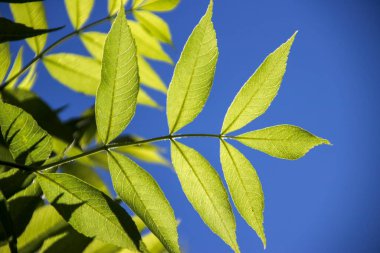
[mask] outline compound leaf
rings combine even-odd
[[[138,65],[137,61],[135,44],[125,16],[124,8],[121,8],[116,18],[106,39],[104,49],[101,73],[101,79],[99,87],[97,91],[95,107],[96,122],[99,136],[104,143],[107,144],[123,132],[133,117],[135,112],[139,87]]]
[[[168,25],[164,20],[155,14],[149,11],[139,10],[134,12],[134,15],[137,21],[148,31],[156,38],[161,41],[165,43],[172,44],[172,40],[169,26]]]
[[[169,252],[180,252],[178,243],[177,224],[173,211],[169,203],[161,189],[151,175],[127,157],[112,151],[108,152],[108,160],[112,181],[116,192],[121,198],[144,222],[148,227],[161,241]]]
[[[318,137],[299,127],[291,125],[278,125],[245,133],[237,136],[235,139],[247,146],[265,153],[274,157],[283,159],[294,160],[301,158],[310,150],[314,147],[320,145],[325,144],[329,145],[330,143],[328,140]]]
[[[222,140],[220,143],[220,158],[224,175],[232,198],[236,207],[241,215],[246,221],[256,232],[262,241],[265,249],[266,246],[266,239],[263,224],[264,219],[263,215],[264,207],[264,197],[260,180],[254,168],[246,157],[235,148],[233,146]]]
[[[239,248],[236,241],[236,225],[234,216],[229,202],[227,193],[219,176],[215,170],[205,158],[195,150],[186,146],[176,141],[171,141],[171,156],[173,165],[185,194],[192,205],[210,229],[228,244],[235,252],[239,252]]]
[[[65,5],[71,22],[74,28],[77,29],[81,28],[83,25],[88,19],[91,13],[94,4],[94,0],[65,0]]]
[[[217,44],[215,31],[211,20],[212,16],[213,1],[211,1],[206,13],[195,28],[187,41],[180,58],[175,68],[172,80],[169,86],[167,100],[167,114],[170,134],[176,132],[194,120],[202,110],[207,100],[212,86],[218,54]]]
[[[285,72],[289,53],[297,32],[287,41],[268,56],[255,72],[243,86],[234,99],[225,116],[222,128],[221,133],[224,134],[240,129],[264,113],[268,108],[277,94],[279,89]]]

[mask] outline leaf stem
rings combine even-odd
[[[31,60],[18,72],[10,78],[0,85],[0,91],[4,90],[6,86],[21,75],[30,67],[36,62],[42,59],[44,55],[60,44],[69,39],[75,36],[88,29],[103,23],[108,20],[110,20],[117,16],[116,15],[116,14],[112,15],[109,15],[93,22],[69,33],[59,39],[43,50],[38,54]],[[130,9],[125,11],[127,12],[126,13],[133,11]]]
[[[64,165],[84,157],[91,156],[91,155],[105,151],[127,146],[133,146],[156,142],[161,141],[195,137],[202,138],[217,138],[219,139],[232,138],[232,136],[226,136],[218,134],[178,134],[176,135],[169,135],[151,138],[150,139],[140,140],[132,142],[128,141],[129,142],[112,143],[95,148],[74,156],[66,158],[60,161],[42,166],[37,168],[31,166],[21,165],[19,164],[0,160],[0,165],[2,165],[14,168],[18,168],[18,169],[31,172],[45,170]]]

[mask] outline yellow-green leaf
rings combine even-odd
[[[157,39],[150,34],[138,23],[134,21],[130,21],[128,22],[132,32],[132,34],[136,42],[137,49],[138,53],[148,58],[172,64],[173,62],[169,55],[164,51],[161,45]]]
[[[170,134],[176,132],[194,120],[202,110],[208,98],[213,82],[218,54],[217,42],[214,28],[211,20],[212,16],[213,1],[210,1],[210,4],[205,15],[202,18],[199,23],[194,29],[187,42],[183,50],[180,58],[175,68],[172,80],[169,86],[167,100],[167,114]]]
[[[168,25],[162,18],[151,12],[149,11],[139,10],[134,12],[134,15],[137,21],[148,31],[156,38],[161,41],[165,43],[172,44],[172,40],[169,26]]]
[[[104,49],[101,73],[101,81],[96,96],[95,111],[97,128],[99,136],[104,143],[107,144],[123,132],[133,117],[135,112],[139,87],[138,66],[136,54],[136,47],[125,16],[124,8],[122,7],[119,12],[106,39]]]
[[[243,86],[235,97],[225,116],[222,128],[221,133],[224,134],[240,129],[264,113],[268,108],[277,94],[281,84],[285,72],[289,53],[297,32],[287,41],[268,56],[255,72]]]
[[[135,252],[139,251],[141,244],[141,237],[134,223],[131,218],[121,207],[105,194],[77,178],[67,174],[59,173],[49,173],[47,174],[38,174],[38,180],[47,199],[67,222],[76,230],[88,237],[94,237],[99,240],[113,244],[118,246],[127,248]]]
[[[137,99],[137,101],[139,104],[151,107],[160,109],[161,108],[159,104],[152,98],[141,88],[140,88]]]
[[[74,28],[77,29],[81,28],[83,25],[88,19],[91,13],[94,4],[94,0],[65,0],[65,5],[71,22]]]
[[[209,226],[211,230],[227,243],[235,252],[239,252],[239,248],[236,239],[236,225],[234,216],[229,202],[227,193],[219,176],[215,170],[205,158],[195,150],[186,146],[176,141],[171,141],[171,157],[174,168],[177,174],[183,190],[189,201],[205,223]]]
[[[51,75],[58,81],[73,90],[88,95],[95,95],[99,84],[101,66],[98,61],[92,58],[74,54],[66,53],[58,53],[56,54],[52,54],[44,57],[43,62],[45,66]]]
[[[22,67],[23,63],[23,47],[21,47],[18,52],[15,59],[11,69],[8,75],[6,80],[8,80],[19,73]],[[9,89],[14,88],[17,82],[19,77],[16,77],[15,79],[8,84],[7,88]]]
[[[156,182],[151,175],[127,157],[112,151],[108,152],[108,160],[110,173],[115,190],[120,197],[144,222],[148,227],[161,241],[169,252],[180,252],[178,242],[177,223],[172,209],[164,194]]]
[[[107,34],[99,32],[93,31],[89,32],[85,32],[79,35],[84,45],[89,52],[96,60],[101,61],[102,59],[104,45],[107,35]]]
[[[37,78],[36,67],[37,69],[37,63],[33,64],[32,65],[29,69],[28,73],[19,84],[18,87],[19,89],[30,90],[32,89],[34,85]]]
[[[14,18],[15,22],[24,24],[25,25],[31,27],[35,29],[47,29],[48,27],[43,2],[29,2],[31,3],[15,4],[17,3],[10,4],[10,8]],[[27,43],[36,54],[41,52],[45,46],[47,39],[47,34],[43,34],[38,36],[26,39]]]
[[[3,81],[6,74],[10,65],[11,59],[10,51],[9,47],[9,43],[1,43],[0,46],[0,82],[2,82]]]
[[[264,219],[263,215],[264,207],[264,195],[262,189],[261,183],[256,171],[247,158],[235,148],[233,146],[222,140],[220,143],[220,158],[225,179],[227,183],[232,198],[237,209],[241,215],[246,221],[256,232],[262,241],[265,249],[266,246],[266,239],[263,224]]]
[[[291,125],[279,125],[270,127],[253,131],[242,134],[234,138],[236,140],[251,148],[261,151],[273,157],[291,160],[295,160],[301,158],[311,149],[316,146],[324,144],[330,145],[329,141],[314,135],[311,133],[299,127]]]
[[[140,79],[141,84],[145,85],[145,86],[156,90],[166,94],[167,90],[167,89],[160,77],[151,66],[142,56],[138,56],[139,73]]]
[[[51,138],[45,130],[41,129],[31,115],[30,115],[21,109],[12,105],[4,103],[0,101],[0,126],[2,135],[15,161],[21,164],[29,165],[42,163],[49,158],[52,148]]]
[[[143,1],[135,1],[137,2],[136,7],[146,10],[160,12],[164,12],[173,10],[179,4],[180,0],[147,0]]]
[[[123,5],[125,6],[128,2],[128,0],[113,0],[108,0],[108,10],[109,14],[113,15],[114,14],[119,10],[121,2],[122,1]]]

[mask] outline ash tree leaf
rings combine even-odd
[[[165,43],[172,44],[172,40],[169,26],[168,25],[164,20],[155,14],[149,11],[138,10],[138,11],[133,12],[136,19],[140,24],[156,38],[161,41]]]
[[[59,53],[53,54],[43,57],[43,62],[48,71],[52,76],[56,80],[73,90],[87,95],[94,95],[99,85],[100,77],[101,66],[98,61],[92,58],[70,53]]]
[[[23,47],[20,47],[20,48],[17,54],[11,69],[8,75],[6,80],[8,80],[14,76],[18,74],[22,67],[23,63]],[[15,78],[15,79],[8,84],[7,88],[9,89],[14,88],[18,80],[18,77]]]
[[[51,29],[36,29],[32,27],[27,26],[21,23],[17,23],[5,18],[0,17],[0,43],[11,41],[23,40],[24,39],[37,36],[55,31],[62,29],[63,27],[64,26]]]
[[[89,32],[84,32],[79,35],[80,38],[85,47],[88,51],[94,58],[100,62],[101,62],[102,58],[104,45],[107,35],[107,34],[99,32],[93,31]]]
[[[13,222],[9,208],[9,206],[5,197],[1,191],[0,192],[0,245],[1,245],[3,241],[8,241],[9,247],[17,251],[17,238],[14,232],[13,225],[14,227]]]
[[[137,61],[135,44],[125,16],[124,8],[122,7],[119,12],[106,39],[104,49],[101,73],[101,79],[96,96],[95,111],[97,128],[100,139],[106,144],[110,142],[123,132],[133,117],[135,112],[139,87],[138,65]]]
[[[215,31],[211,20],[212,16],[213,2],[211,0],[207,11],[193,31],[185,45],[180,58],[176,65],[172,80],[169,86],[167,98],[167,113],[169,129],[170,134],[176,132],[194,120],[202,110],[207,100],[212,86],[218,55],[217,41]]]
[[[139,252],[141,238],[137,229],[130,216],[116,203],[109,197],[95,188],[71,175],[60,173],[55,173],[43,174],[39,173],[37,177],[43,191],[47,199],[67,222],[77,231],[88,237],[94,237],[99,240],[113,244],[118,246],[127,248],[134,252]]]
[[[115,14],[119,9],[120,7],[120,2],[122,1],[123,5],[125,6],[128,2],[128,0],[112,0],[108,0],[108,13],[111,15]]]
[[[160,105],[141,88],[140,88],[137,99],[137,103],[141,105],[143,105],[155,108],[161,109]]]
[[[264,219],[263,215],[264,207],[264,196],[260,180],[254,168],[248,159],[234,147],[223,140],[220,141],[220,158],[225,179],[235,205],[241,215],[246,221],[256,232],[260,238],[265,248],[266,246],[266,237],[264,231],[263,223]]]
[[[22,79],[18,85],[18,88],[23,90],[27,90],[30,91],[33,87],[36,81],[37,77],[36,69],[37,67],[37,63],[34,63],[29,69],[28,74]]]
[[[73,26],[76,30],[82,27],[83,25],[88,19],[90,15],[93,8],[94,2],[94,0],[65,0],[65,5],[71,22]]]
[[[12,156],[17,163],[28,165],[40,164],[49,158],[52,150],[52,144],[50,135],[46,131],[39,127],[37,123],[33,118],[33,117],[21,109],[12,105],[4,103],[0,101],[0,125],[3,138]]]
[[[162,93],[166,94],[167,90],[167,89],[164,83],[160,77],[151,66],[142,56],[138,56],[139,75],[141,84],[152,89],[162,92]]]
[[[11,3],[22,3],[35,2],[44,1],[42,0],[0,0],[0,2]]]
[[[274,157],[283,159],[294,160],[301,158],[314,147],[320,145],[325,144],[330,145],[329,141],[314,135],[311,133],[299,127],[291,125],[278,125],[249,132],[239,135],[233,138],[249,147],[263,152]]]
[[[240,251],[236,240],[236,225],[234,216],[229,202],[227,193],[219,176],[215,170],[205,158],[195,150],[186,146],[176,141],[171,141],[171,156],[173,165],[185,194],[189,201],[208,227],[233,249],[236,253]]]
[[[177,7],[178,3],[179,5],[180,0],[152,0],[138,1],[139,0],[135,1],[134,8],[140,8],[146,10],[160,12],[165,12],[170,11]]]
[[[2,82],[9,68],[11,61],[11,56],[10,52],[9,43],[1,43],[0,46],[0,82]]]
[[[13,4],[15,3],[10,4],[10,8],[14,18],[15,22],[23,24],[29,27],[33,27],[35,29],[48,29],[46,18],[44,6],[42,2],[29,2],[31,3],[19,4]],[[27,43],[36,54],[40,53],[46,45],[47,38],[47,34],[43,34],[41,35],[26,39]]]
[[[268,56],[255,72],[243,86],[235,97],[225,116],[221,132],[223,135],[237,130],[243,127],[264,113],[268,108],[277,94],[281,84],[285,72],[289,53],[297,32],[287,41]]]
[[[164,194],[156,182],[151,175],[127,157],[112,151],[108,152],[108,162],[112,180],[115,190],[120,197],[144,222],[148,227],[160,240],[164,244],[166,249],[170,252],[180,252],[178,242],[177,223],[172,209]]]

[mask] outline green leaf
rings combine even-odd
[[[268,108],[277,94],[281,84],[285,72],[289,53],[297,32],[287,41],[268,56],[255,72],[243,86],[234,99],[225,116],[221,132],[223,135],[237,130],[243,127],[264,113]]]
[[[32,65],[29,69],[28,73],[19,84],[18,87],[20,89],[27,90],[31,90],[33,87],[37,78],[36,67],[37,69],[37,63],[33,64]]]
[[[32,28],[20,23],[16,23],[12,21],[5,18],[0,17],[0,43],[1,43],[9,41],[13,41],[22,40],[28,38],[33,37],[62,29],[64,27],[60,27],[51,29],[36,29]]]
[[[42,2],[30,2],[32,3],[18,4],[10,4],[10,8],[14,18],[15,22],[21,23],[34,29],[46,29],[48,28],[46,19],[44,6]],[[47,39],[47,34],[43,34],[41,35],[26,39],[27,43],[36,54],[41,52],[45,46]]]
[[[210,1],[210,4],[205,15],[202,18],[199,23],[194,29],[187,42],[183,50],[180,58],[175,68],[172,80],[169,86],[167,101],[167,114],[170,134],[176,132],[194,120],[202,110],[207,100],[212,86],[218,54],[217,44],[215,31],[211,20],[212,16],[213,1]]]
[[[140,247],[140,242],[141,238],[130,216],[117,204],[113,200],[103,193],[77,178],[67,174],[57,174],[52,173],[48,174],[38,174],[38,180],[47,199],[70,225],[76,230],[88,237],[94,237],[98,239],[118,246],[127,248],[136,253]]]
[[[14,232],[13,227],[13,223],[9,209],[9,207],[6,199],[0,190],[0,246],[2,241],[7,241],[9,245],[12,249],[17,249],[17,238]]]
[[[307,131],[296,126],[288,125],[278,125],[245,133],[233,138],[236,140],[251,148],[261,151],[271,156],[282,159],[295,160],[301,158],[311,149],[316,146],[324,144],[331,145],[328,140],[318,137]]]
[[[137,49],[138,54],[139,54],[151,59],[161,61],[172,64],[173,62],[169,55],[164,51],[161,45],[157,39],[150,34],[138,23],[130,20],[128,23],[136,43]]]
[[[254,168],[248,159],[233,146],[222,140],[220,143],[220,158],[224,175],[232,198],[236,207],[241,215],[246,221],[256,232],[262,241],[265,249],[266,246],[266,239],[263,224],[264,219],[263,215],[264,207],[264,197],[260,180]]]
[[[124,7],[128,2],[128,0],[112,0],[108,0],[108,13],[111,15],[115,14],[119,9],[120,7],[121,1],[122,1]]]
[[[99,84],[100,76],[101,66],[98,61],[92,58],[74,54],[64,53],[58,53],[56,54],[52,54],[44,57],[43,62],[45,66],[51,75],[58,81],[73,90],[77,92],[83,93],[87,95],[95,95]]]
[[[239,252],[239,248],[236,239],[236,225],[234,216],[229,202],[227,193],[219,176],[215,170],[205,158],[195,150],[175,141],[171,141],[171,155],[174,168],[177,174],[183,190],[188,199],[194,208],[199,214],[204,222],[209,226],[211,230],[227,243],[235,252]]]
[[[79,37],[86,48],[93,57],[100,62],[102,60],[104,44],[107,36],[107,34],[99,32],[93,31],[89,32],[80,33]]]
[[[6,74],[10,65],[11,60],[11,56],[10,52],[9,43],[1,43],[0,46],[0,82],[2,82],[3,81]]]
[[[124,8],[121,8],[112,26],[105,43],[104,50],[101,73],[101,81],[97,91],[95,107],[96,122],[99,136],[105,144],[109,143],[121,133],[123,132],[133,117],[135,112],[139,87],[138,66],[134,41],[125,16]]]
[[[137,99],[137,103],[139,103],[139,104],[155,108],[161,109],[160,105],[152,98],[141,88],[140,88]]]
[[[139,70],[140,82],[147,87],[151,88],[166,94],[167,90],[167,89],[160,77],[150,65],[142,56],[138,56],[138,62]]]
[[[133,12],[136,19],[140,24],[156,38],[161,41],[165,43],[172,44],[172,40],[169,26],[168,25],[164,20],[155,14],[148,11],[139,10],[134,12]]]
[[[22,67],[23,63],[23,47],[20,47],[20,48],[17,54],[11,69],[6,79],[7,80],[8,80],[19,73]],[[14,88],[18,80],[18,77],[15,78],[15,79],[8,84],[7,88],[9,89]]]
[[[108,160],[112,181],[116,192],[121,198],[144,222],[153,233],[159,238],[169,252],[180,252],[178,242],[177,223],[172,209],[164,194],[156,182],[151,175],[127,157],[112,151],[108,152]]]
[[[6,198],[9,198],[18,192],[22,190],[28,186],[33,180],[34,179],[34,175],[29,172],[18,170],[20,169],[8,169],[0,174],[0,191],[4,194]]]
[[[65,0],[65,5],[71,22],[73,26],[76,30],[82,27],[83,25],[88,19],[91,13],[94,4],[94,0]]]
[[[135,7],[134,5],[134,8],[140,8],[146,10],[159,12],[163,12],[170,11],[177,7],[178,3],[179,5],[180,0],[146,0],[144,1],[136,1],[138,5]]]
[[[40,128],[35,120],[27,113],[21,109],[11,105],[4,103],[0,101],[0,121],[1,133],[12,156],[17,163],[28,165],[36,164],[40,164],[49,158],[52,149],[51,138],[46,131]]]

